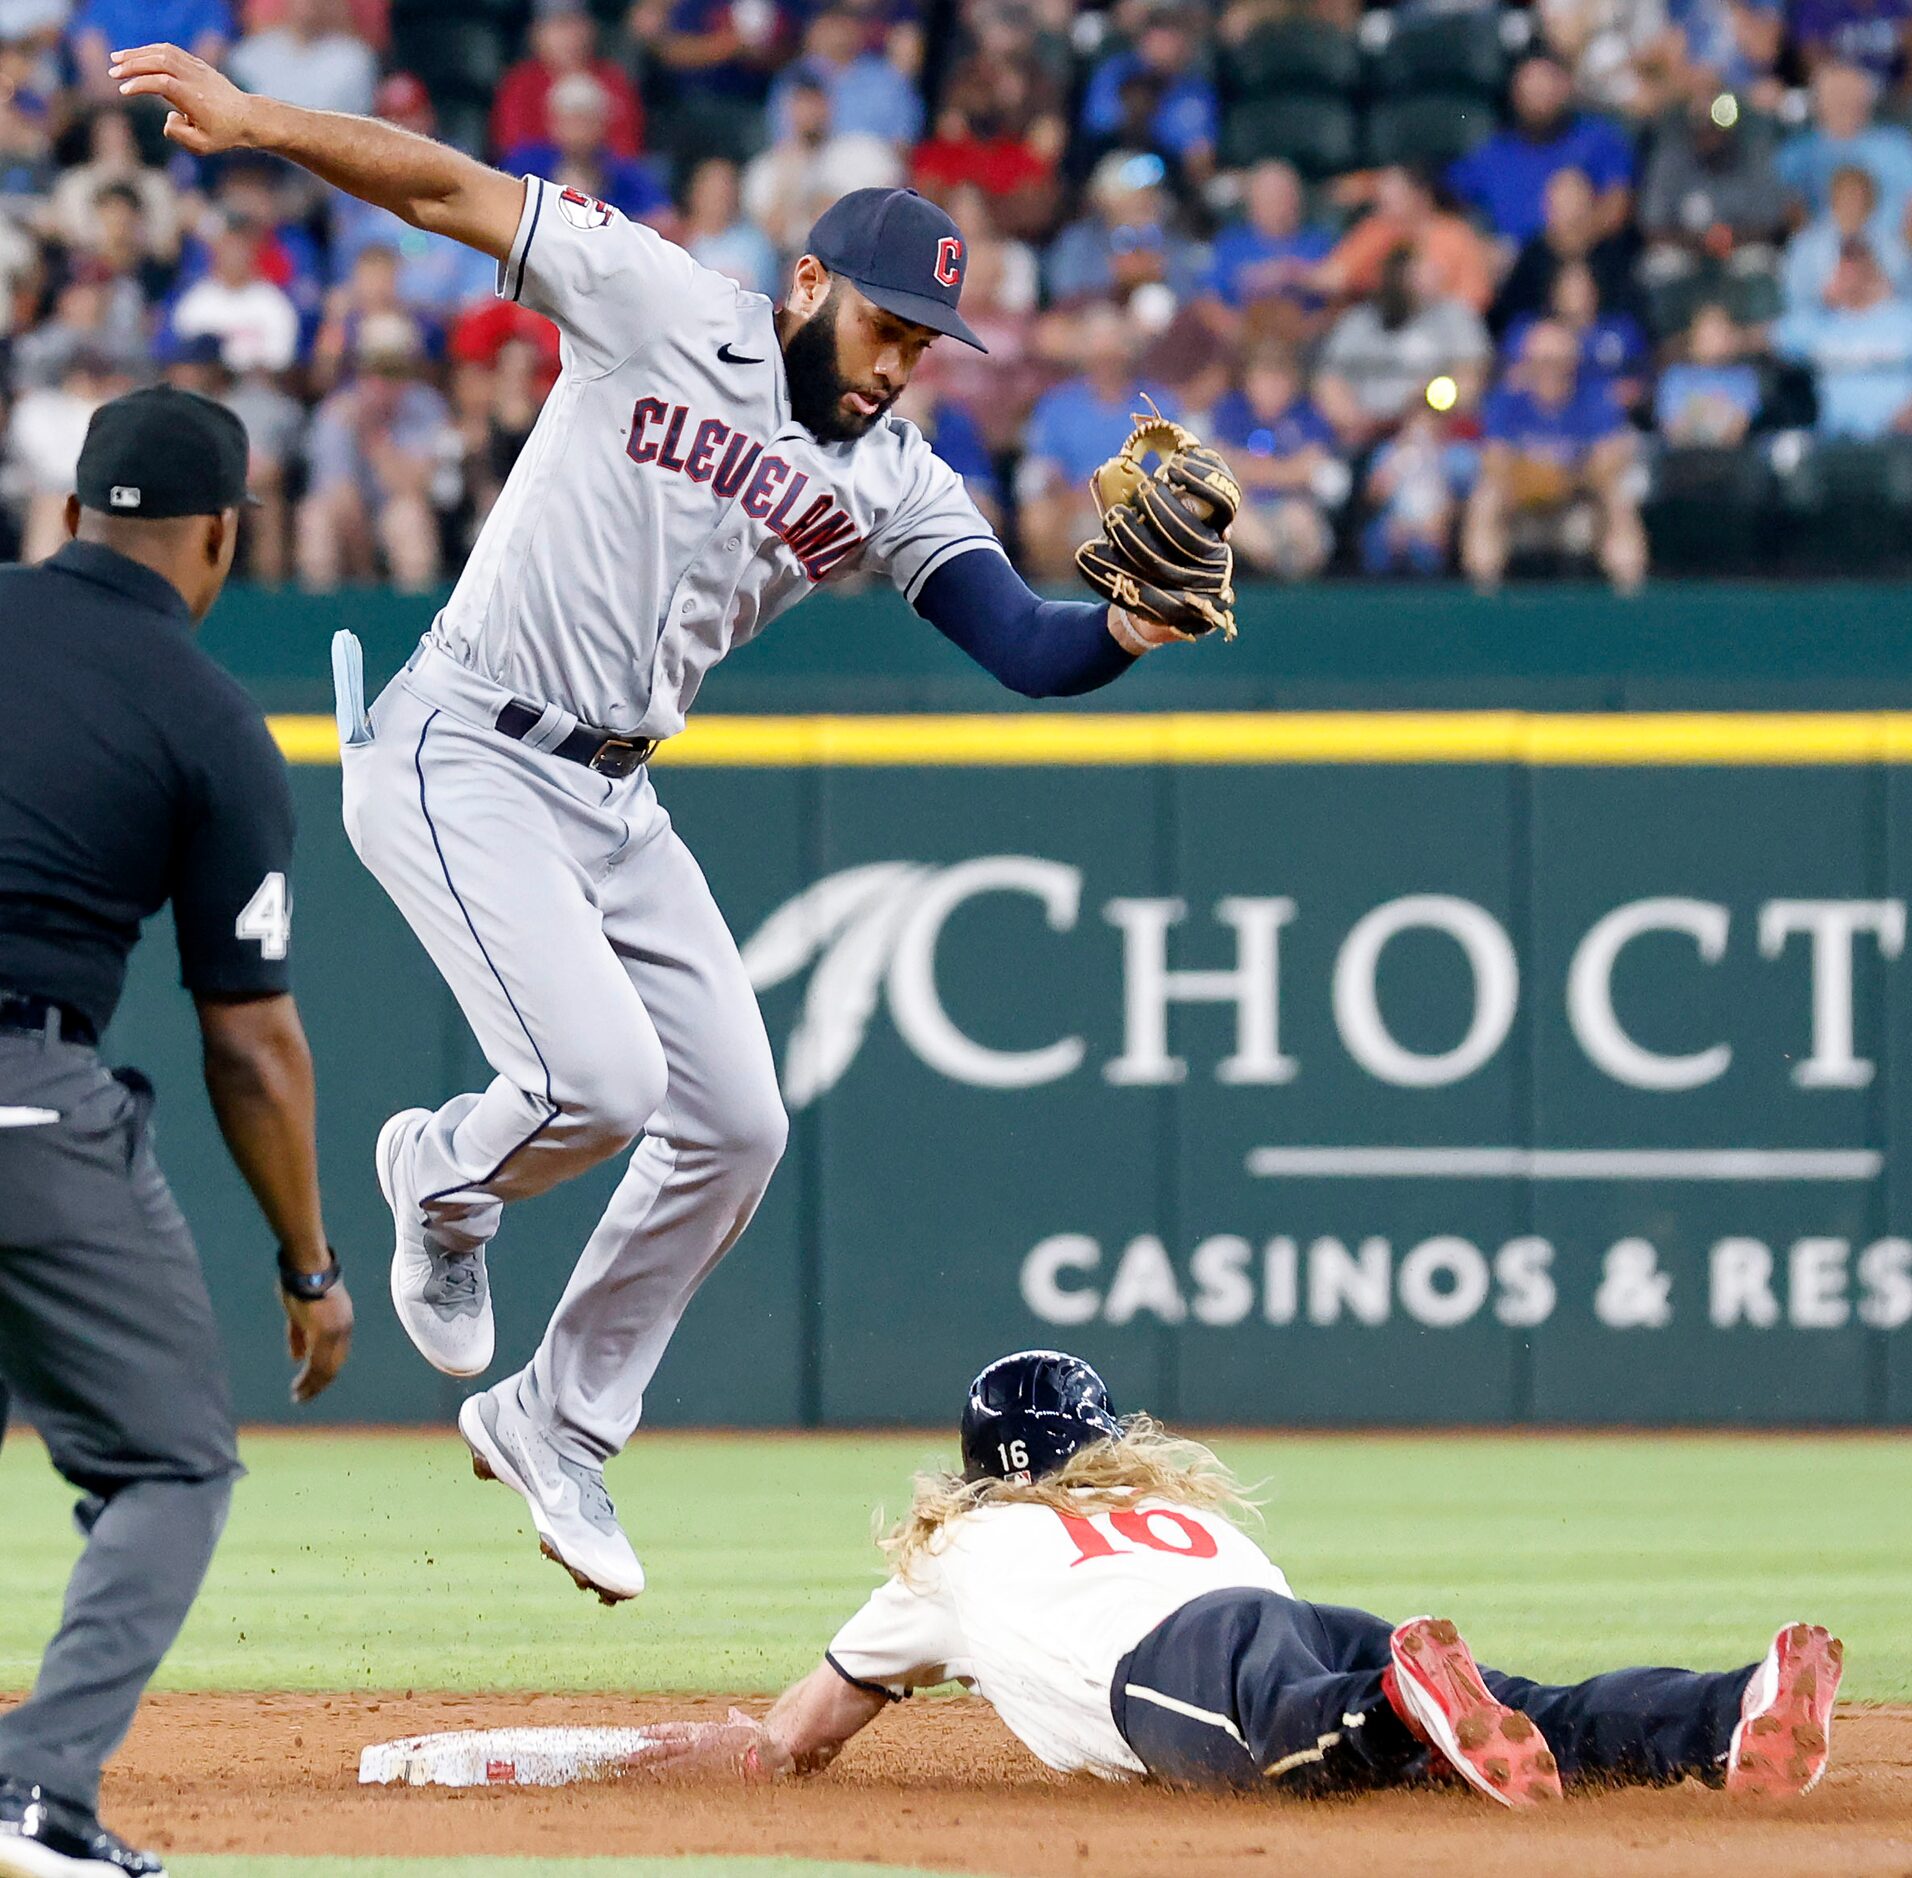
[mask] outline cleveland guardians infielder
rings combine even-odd
[[[1306,1602],[1233,1519],[1245,1502],[1208,1450],[1167,1436],[1143,1416],[1119,1423],[1097,1372],[1066,1353],[1032,1350],[997,1360],[972,1382],[960,1426],[964,1474],[920,1476],[911,1513],[884,1542],[893,1573],[836,1635],[821,1664],[780,1698],[764,1720],[653,1724],[643,1766],[733,1770],[754,1781],[818,1770],[889,1703],[918,1688],[959,1680],[989,1699],[1009,1728],[1051,1768],[1318,1796],[1456,1778],[1503,1806],[1559,1798],[1564,1782],[1673,1784],[1688,1776],[1744,1797],[1792,1798],[1823,1778],[1843,1648],[1824,1628],[1797,1623],[1778,1631],[1761,1663],[1720,1674],[1658,1668],[1622,1669],[1562,1688],[1479,1668],[1452,1622],[1422,1617],[1394,1625],[1365,1611]]]
[[[1112,681],[1150,646],[1232,626],[1228,529],[1240,495],[1222,462],[1173,425],[1149,425],[1096,477],[1106,531],[1080,553],[1083,575],[1109,604],[1041,602],[1014,572],[956,476],[890,408],[936,336],[977,344],[958,312],[965,243],[949,217],[911,192],[858,190],[819,219],[780,310],[604,204],[538,179],[511,179],[441,145],[381,123],[248,96],[197,58],[163,43],[113,55],[121,92],[165,99],[168,136],[197,155],[250,146],[294,160],[330,184],[497,257],[499,293],[548,314],[561,329],[563,370],[443,613],[367,718],[359,698],[355,642],[335,648],[344,748],[344,820],[360,856],[401,909],[451,987],[497,1075],[487,1090],[391,1117],[377,1143],[377,1175],[397,1222],[391,1294],[411,1340],[444,1373],[478,1375],[495,1348],[484,1253],[506,1201],[537,1193],[643,1138],[528,1368],[465,1401],[458,1420],[478,1470],[524,1496],[544,1550],[608,1602],[641,1592],[644,1574],[605,1493],[601,1467],[637,1427],[645,1388],[690,1297],[749,1222],[782,1151],[787,1126],[753,989],[706,883],[656,798],[645,764],[657,742],[678,732],[710,666],[829,576],[855,568],[886,574],[918,611],[1009,686],[1031,696],[1080,693]]]

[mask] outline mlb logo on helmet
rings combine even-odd
[[[587,230],[606,226],[614,213],[606,202],[590,197],[574,187],[567,187],[558,194],[559,211],[567,221],[578,228]]]

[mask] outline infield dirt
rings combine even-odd
[[[1058,1869],[1122,1878],[1279,1871],[1332,1872],[1339,1878],[1477,1878],[1489,1871],[1750,1878],[1912,1873],[1912,1708],[1844,1708],[1834,1725],[1832,1770],[1819,1792],[1790,1806],[1747,1807],[1700,1788],[1579,1795],[1540,1814],[1511,1815],[1459,1793],[1401,1793],[1333,1803],[1197,1796],[1056,1777],[1039,1767],[978,1700],[915,1701],[881,1717],[830,1772],[808,1783],[766,1790],[629,1781],[554,1791],[361,1789],[356,1783],[357,1753],[366,1743],[441,1729],[551,1724],[616,1724],[723,1712],[724,1701],[706,1697],[318,1695],[153,1695],[108,1777],[102,1811],[132,1842],[170,1851],[390,1855],[782,1854],[880,1861],[1029,1878],[1053,1878]]]

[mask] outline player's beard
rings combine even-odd
[[[841,282],[833,282],[823,304],[784,341],[783,352],[793,417],[823,443],[850,442],[862,437],[888,411],[894,395],[876,412],[866,415],[846,405],[847,395],[863,389],[845,378],[840,368],[838,323],[842,307]]]

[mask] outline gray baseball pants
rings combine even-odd
[[[788,1126],[755,993],[702,873],[659,803],[646,770],[617,781],[499,733],[492,724],[511,693],[426,647],[372,707],[370,737],[344,749],[344,824],[360,857],[403,913],[450,987],[496,1075],[489,1088],[445,1102],[422,1132],[411,1172],[433,1242],[447,1251],[483,1247],[497,1230],[502,1203],[541,1192],[641,1140],[519,1384],[519,1400],[563,1455],[596,1464],[620,1450],[638,1425],[645,1390],[692,1295],[750,1221],[784,1148]],[[558,742],[577,721],[552,709],[539,742]]]
[[[194,1244],[156,1161],[149,1134],[150,1092],[142,1080],[109,1075],[92,1049],[42,1036],[0,1031],[0,1111],[11,1111],[11,1125],[0,1126],[0,1427],[9,1396],[37,1427],[60,1474],[84,1494],[75,1516],[88,1541],[69,1580],[61,1624],[46,1652],[32,1694],[0,1718],[0,1776],[36,1783],[70,1802],[95,1807],[102,1765],[123,1740],[147,1683],[186,1619],[222,1531],[239,1465],[222,1351]],[[49,1110],[57,1120],[22,1120]]]

